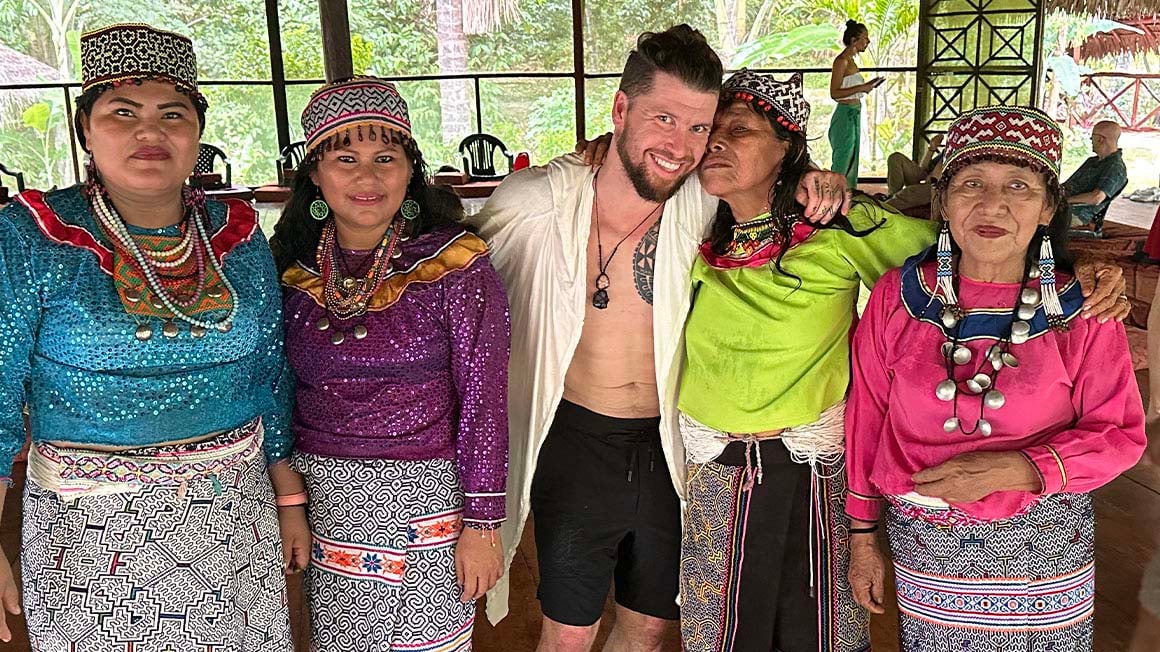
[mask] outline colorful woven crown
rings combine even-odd
[[[83,34],[80,39],[82,74],[82,93],[101,86],[156,79],[172,82],[178,90],[188,94],[204,107],[206,103],[205,98],[198,92],[196,58],[191,40],[183,35],[157,29],[145,24],[126,23],[112,25]]]
[[[362,125],[375,125],[384,126],[411,138],[411,128],[407,104],[393,84],[375,77],[361,76],[327,84],[313,93],[303,112],[301,120],[306,138],[306,149],[309,153],[334,134]]]
[[[811,108],[804,96],[802,73],[794,73],[785,81],[777,81],[770,75],[763,75],[742,68],[726,80],[721,92],[728,99],[734,98],[753,103],[766,112],[773,111],[779,123],[788,129],[805,133]]]
[[[1057,123],[1045,113],[1035,108],[994,106],[975,109],[963,114],[951,124],[946,139],[944,160],[948,170],[957,161],[965,161],[978,157],[993,156],[1024,161],[1034,167],[1050,173],[1058,180],[1062,153],[1063,134]]]

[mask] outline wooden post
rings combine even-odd
[[[353,75],[353,68],[347,3],[346,0],[319,0],[320,16],[323,44],[324,63],[327,82]]]
[[[574,90],[576,117],[576,132],[578,141],[587,137],[586,130],[586,93],[584,33],[583,29],[584,7],[583,0],[572,0],[572,29],[574,72]]]
[[[290,144],[289,119],[286,95],[286,89],[282,49],[279,14],[277,0],[265,0],[265,8],[270,49],[271,74],[276,127],[279,153]]]

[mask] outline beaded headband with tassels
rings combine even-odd
[[[722,89],[722,97],[729,99],[738,99],[755,105],[764,112],[774,112],[776,121],[788,130],[805,133],[811,108],[804,96],[802,73],[795,73],[784,81],[779,81],[768,75],[759,74],[746,69],[740,69],[724,82]]]
[[[359,76],[327,84],[313,93],[304,110],[301,119],[306,139],[306,149],[308,154],[340,132],[354,133],[361,139],[364,126],[369,138],[388,137],[387,131],[397,132],[408,139],[412,138],[411,127],[407,105],[393,84],[375,77]]]

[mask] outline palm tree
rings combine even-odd
[[[505,22],[517,19],[519,15],[517,0],[435,0],[436,30],[440,75],[459,75],[467,72],[468,34],[482,34],[496,29]],[[463,134],[471,133],[471,101],[472,83],[465,79],[445,79],[440,81],[440,104],[442,131],[445,144],[453,142]]]

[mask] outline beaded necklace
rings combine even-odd
[[[186,219],[184,243],[164,252],[150,252],[154,255],[147,255],[133,237],[123,219],[100,188],[90,194],[93,208],[99,222],[117,243],[135,262],[145,278],[147,284],[160,306],[172,314],[173,318],[163,322],[162,334],[170,339],[180,334],[175,319],[190,324],[191,335],[195,338],[203,337],[209,329],[227,333],[231,329],[237,310],[236,292],[213,253],[209,235],[203,221],[194,214]],[[220,321],[210,321],[188,314],[185,310],[206,293],[207,263],[220,278],[231,298],[229,311]],[[184,262],[192,255],[196,260],[197,287],[187,299],[176,296],[163,281],[162,271],[179,266],[176,260],[158,262],[156,258],[170,252]],[[153,329],[149,322],[137,325],[135,337],[144,342],[153,336]]]
[[[315,322],[315,327],[321,331],[332,330],[330,341],[337,346],[344,342],[348,334],[359,340],[365,338],[369,332],[365,324],[359,323],[347,332],[339,328],[331,319],[343,321],[364,315],[372,298],[392,272],[391,260],[401,257],[400,242],[406,240],[404,218],[395,219],[388,227],[372,255],[372,261],[367,272],[362,276],[343,275],[335,223],[332,218],[324,224],[316,251],[316,261],[323,281],[325,303],[328,314]]]

